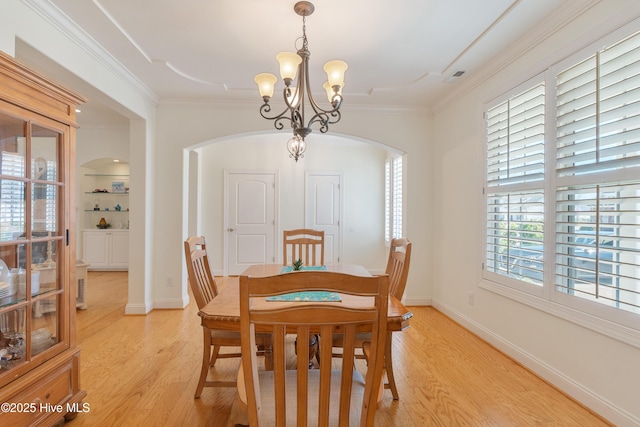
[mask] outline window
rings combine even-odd
[[[616,308],[640,314],[640,219],[640,182],[623,184],[590,185],[558,188],[557,195],[556,271],[556,290],[560,292]]]
[[[403,225],[402,221],[403,209],[402,184],[402,156],[397,155],[388,157],[385,163],[385,240],[388,244],[394,238],[399,238],[403,236]]]
[[[488,106],[486,114],[487,128],[486,222],[485,279],[520,290],[638,330],[640,310],[640,141],[640,32],[597,51],[593,50],[578,59],[570,59],[552,68],[541,77],[542,83],[531,84]]]
[[[2,173],[8,179],[2,179],[0,185],[0,191],[2,195],[2,205],[0,211],[0,240],[4,241],[17,239],[24,232],[25,226],[25,203],[24,199],[25,189],[25,182],[18,179],[24,176],[24,159],[23,155],[3,151],[0,155],[2,160],[0,166]],[[7,177],[18,177],[15,181]]]
[[[488,272],[523,281],[540,286],[543,280],[544,198],[544,164],[545,88],[544,83],[537,83],[532,87],[509,98],[488,110],[486,115],[487,127],[487,227],[486,268]]]
[[[3,179],[0,185],[0,191],[3,195],[0,219],[0,240],[15,240],[25,233],[25,181],[18,179],[24,176],[25,167],[23,155],[4,151],[0,153],[2,174],[9,177],[17,177],[17,180]],[[33,202],[32,213],[34,224],[41,223],[41,230],[56,230],[56,216],[57,186],[39,183],[32,186],[32,198]],[[52,182],[57,179],[56,162],[46,160],[46,175],[39,178]]]
[[[640,315],[640,181],[626,181],[627,173],[640,176],[640,54],[640,32],[631,36],[600,51],[586,59],[559,72],[557,76],[557,130],[556,167],[558,188],[556,192],[556,291]]]

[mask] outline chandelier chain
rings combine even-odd
[[[306,35],[306,15],[303,15],[303,24],[302,28],[303,32],[303,45],[302,50],[307,51],[308,51],[308,43]]]

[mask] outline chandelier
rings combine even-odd
[[[260,113],[263,118],[274,121],[274,127],[279,130],[284,129],[284,123],[289,122],[293,131],[293,138],[287,142],[287,146],[290,156],[297,162],[299,158],[303,158],[306,147],[305,137],[312,132],[311,126],[317,123],[320,133],[326,133],[330,125],[338,122],[341,118],[340,109],[342,102],[342,89],[344,85],[344,74],[348,66],[343,60],[333,60],[326,63],[323,68],[328,77],[328,81],[324,83],[323,87],[332,108],[324,109],[317,104],[312,95],[309,80],[309,59],[310,55],[306,33],[306,17],[313,13],[314,7],[312,3],[305,1],[299,1],[294,6],[294,11],[303,18],[302,33],[302,46],[296,52],[280,52],[275,56],[280,65],[280,74],[285,85],[283,96],[286,107],[279,115],[269,116],[271,109],[269,102],[274,93],[277,77],[269,73],[263,73],[256,75],[255,79],[264,102],[260,109]],[[297,74],[298,78],[294,85]]]

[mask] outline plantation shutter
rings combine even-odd
[[[392,201],[392,193],[391,188],[392,184],[391,177],[391,158],[387,158],[385,162],[385,238],[386,242],[390,242],[391,238],[391,219],[392,215],[391,211]]]
[[[556,289],[561,292],[629,311],[637,311],[640,307],[640,236],[637,232],[640,228],[640,182],[589,185],[559,188],[557,192],[556,273]]]
[[[544,97],[545,93],[544,84],[540,84],[526,91],[487,111],[487,185],[491,187],[523,182],[539,181],[544,179]]]
[[[393,177],[392,181],[393,185],[392,195],[393,193],[392,236],[394,238],[398,238],[402,237],[403,223],[402,219],[403,207],[403,201],[402,197],[403,191],[402,186],[403,164],[401,155],[393,158]]]
[[[16,238],[25,231],[25,182],[21,180],[15,180],[8,178],[3,178],[0,184],[0,191],[2,194],[2,205],[0,208],[0,240],[12,240]],[[3,151],[1,154],[2,159],[1,164],[1,173],[3,176],[20,178],[24,177],[25,173],[24,157],[22,155]]]
[[[541,286],[543,282],[544,199],[545,137],[545,85],[541,82],[489,109],[486,114],[487,138],[487,192],[485,271]]]
[[[557,79],[557,176],[570,176],[640,166],[640,34],[636,34],[559,73]]]

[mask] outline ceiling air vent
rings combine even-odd
[[[452,82],[456,80],[460,77],[466,72],[464,71],[460,70],[453,73],[443,81],[448,82]]]

